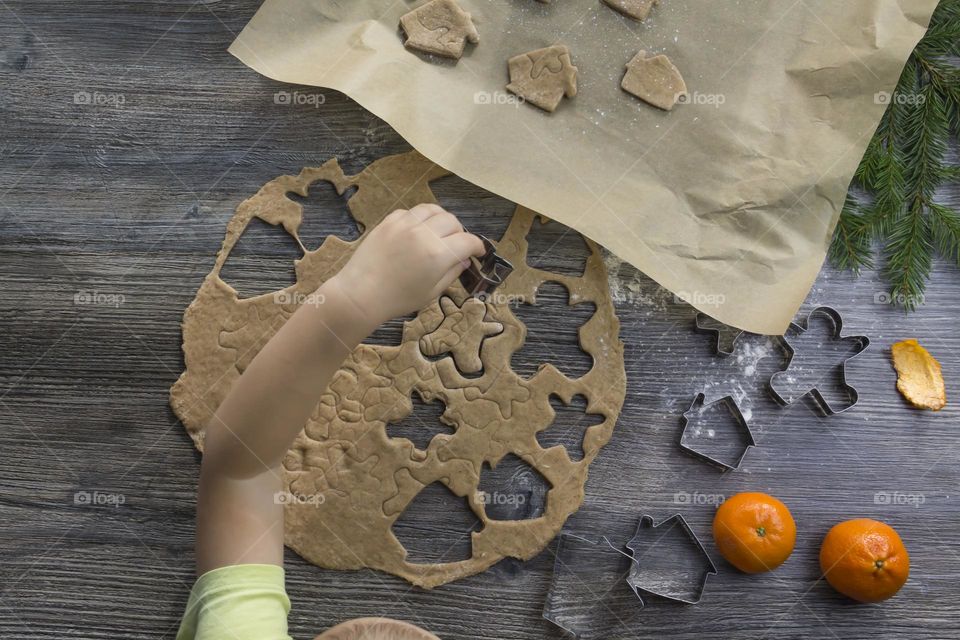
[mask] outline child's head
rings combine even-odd
[[[439,640],[439,638],[419,627],[406,622],[385,618],[369,617],[350,620],[339,624],[316,637],[315,640]]]

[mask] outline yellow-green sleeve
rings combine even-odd
[[[290,608],[290,602],[284,587],[284,569],[276,565],[245,564],[219,568],[203,574],[196,582],[191,592],[186,610],[177,635],[176,640],[292,640],[287,633],[287,618]]]

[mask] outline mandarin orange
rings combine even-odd
[[[900,537],[894,529],[882,522],[864,518],[849,520],[835,525],[824,538],[820,552],[821,569],[829,584],[839,592],[855,600],[866,603],[878,602],[893,597],[906,582],[909,574],[909,555]]]
[[[784,562],[791,555],[796,539],[796,525],[788,508],[776,498],[763,493],[748,492],[736,494],[722,503],[716,512],[713,524],[713,533],[716,544],[722,556],[738,569],[747,573],[757,573],[772,570]]]

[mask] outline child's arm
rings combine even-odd
[[[316,297],[324,303],[303,305],[260,351],[231,390],[207,427],[199,490],[196,556],[198,575],[226,565],[251,563],[283,565],[283,506],[274,499],[281,488],[281,461],[293,440],[305,424],[334,373],[354,347],[385,320],[420,309],[444,291],[468,263],[469,256],[483,254],[482,241],[465,231],[454,216],[435,205],[420,205],[410,210],[393,212],[369,234],[343,269],[319,288]]]

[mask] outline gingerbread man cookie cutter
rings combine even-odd
[[[776,389],[778,379],[789,374],[797,352],[785,334],[779,341],[787,355],[787,363],[786,368],[773,374],[768,383],[768,389],[771,395],[780,406],[787,406],[806,396],[810,396],[817,407],[826,417],[845,412],[857,405],[860,398],[858,389],[848,382],[847,364],[865,351],[871,344],[868,336],[848,336],[843,333],[843,318],[836,309],[826,306],[819,306],[811,311],[801,323],[791,323],[789,332],[799,336],[809,329],[811,319],[817,316],[824,316],[831,323],[831,334],[835,340],[848,340],[855,344],[855,351],[838,365],[840,384],[847,396],[847,404],[839,407],[831,403],[824,395],[818,382],[811,385],[810,389],[794,398],[789,398]]]
[[[483,242],[486,252],[478,258],[471,258],[470,265],[460,274],[460,281],[468,295],[482,299],[488,297],[512,272],[514,268],[512,264],[497,253],[496,247],[492,241],[484,236],[477,235]]]

